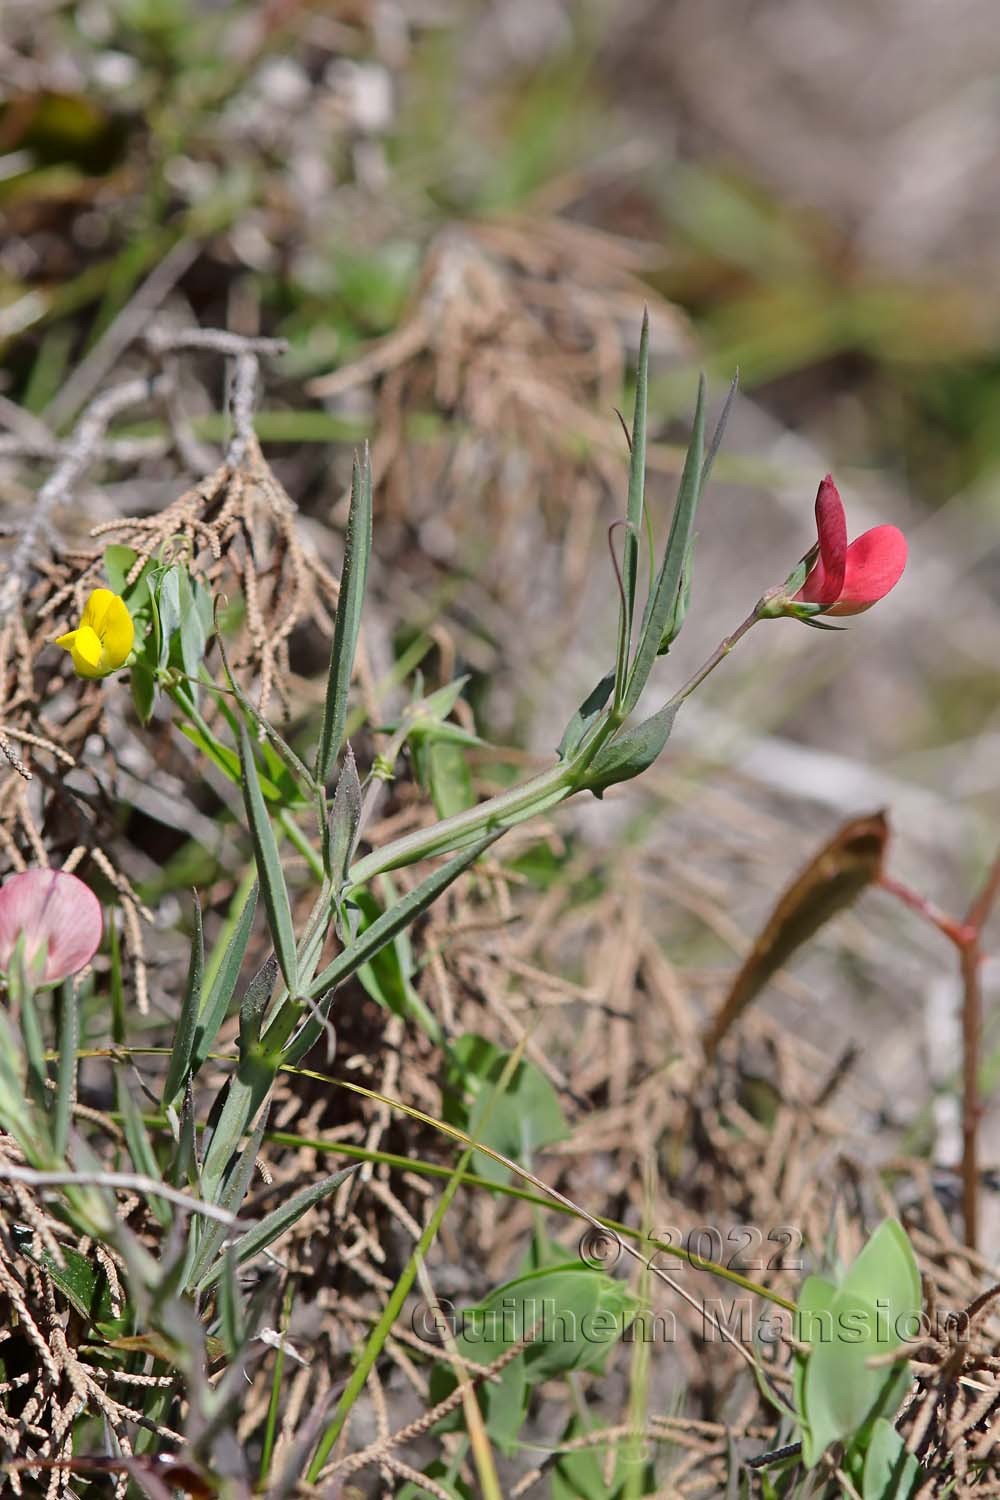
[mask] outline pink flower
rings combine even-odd
[[[72,874],[53,869],[30,869],[11,876],[0,888],[0,970],[8,971],[19,938],[24,934],[24,961],[28,982],[47,986],[57,983],[87,967],[101,942],[103,922],[100,903],[89,887]]]
[[[872,528],[848,545],[846,519],[842,501],[831,475],[826,475],[819,487],[816,504],[819,555],[795,600],[824,606],[823,614],[844,615],[860,613],[884,597],[898,582],[904,570],[907,558],[907,542],[898,527],[886,524]]]

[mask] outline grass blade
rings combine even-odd
[[[240,722],[239,732],[244,800],[253,844],[259,882],[261,887],[276,955],[289,992],[293,995],[297,988],[297,963],[295,939],[288,894],[284,879],[277,844],[263,798],[253,751],[245,726]]]
[[[345,553],[328,678],[324,715],[314,774],[318,783],[324,784],[338,755],[345,736],[348,696],[359,632],[372,540],[372,482],[370,456],[366,445],[363,458],[354,460],[350,509],[345,544]]]

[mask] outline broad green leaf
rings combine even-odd
[[[840,1289],[830,1307],[833,1335],[815,1340],[806,1359],[802,1399],[808,1425],[803,1434],[803,1456],[808,1468],[814,1465],[832,1443],[849,1439],[864,1425],[880,1415],[891,1414],[908,1383],[908,1370],[882,1364],[870,1368],[869,1361],[899,1347],[899,1339],[878,1337],[882,1329],[879,1310],[868,1301]]]
[[[455,1095],[472,1095],[471,1108],[449,1102],[446,1108],[446,1120],[461,1125],[473,1139],[528,1167],[539,1150],[567,1137],[569,1133],[556,1091],[540,1069],[529,1060],[522,1060],[503,1090],[497,1086],[511,1055],[473,1033],[457,1039],[449,1056],[447,1087]],[[471,1170],[491,1181],[507,1182],[510,1171],[485,1153],[476,1152]]]
[[[156,680],[151,670],[141,661],[136,661],[129,667],[131,693],[136,714],[143,726],[148,725],[152,717],[156,693]]]
[[[890,1218],[883,1221],[871,1236],[842,1279],[839,1290],[873,1304],[882,1314],[886,1326],[887,1348],[893,1346],[892,1341],[912,1340],[920,1335],[916,1327],[922,1307],[922,1291],[919,1269],[908,1237],[898,1220]]]
[[[534,1336],[523,1356],[527,1380],[531,1386],[573,1370],[603,1370],[609,1353],[632,1323],[638,1303],[625,1283],[576,1261],[525,1275],[500,1286],[477,1306],[463,1310],[458,1316],[456,1342],[460,1355],[479,1364],[488,1364],[532,1330]],[[455,1384],[450,1368],[432,1382],[432,1400],[436,1400]]]
[[[64,1244],[62,1250],[65,1263],[62,1267],[45,1251],[36,1259],[28,1246],[22,1248],[22,1253],[39,1265],[43,1265],[57,1287],[88,1325],[109,1320],[112,1312],[110,1290],[104,1270],[97,1261]]]
[[[194,905],[195,930],[192,943],[186,984],[162,1097],[164,1108],[170,1107],[183,1088],[190,1069],[201,1002],[202,982],[204,971],[204,941],[200,903],[195,892]]]
[[[680,705],[668,703],[658,712],[634,728],[621,734],[602,747],[587,769],[585,784],[599,799],[609,787],[642,774],[658,759],[669,737]]]
[[[458,743],[435,742],[426,747],[426,771],[429,790],[438,816],[441,820],[455,815],[474,805],[476,797],[467,760]]]
[[[338,1188],[342,1182],[359,1169],[360,1163],[356,1163],[299,1191],[240,1237],[235,1246],[236,1263],[241,1264],[270,1246],[311,1208]],[[204,1290],[213,1285],[222,1275],[223,1266],[218,1263],[204,1274],[197,1284],[197,1290]]]
[[[125,595],[125,580],[136,560],[138,555],[134,550],[126,546],[112,544],[104,549],[103,562],[109,588],[115,593],[121,596]]]
[[[168,664],[172,639],[175,632],[180,628],[182,620],[181,585],[182,569],[176,565],[166,569],[154,583],[156,608],[159,627],[158,658],[157,665],[162,669]]]
[[[277,844],[262,795],[257,767],[250,741],[244,726],[240,724],[240,753],[244,799],[254,850],[257,871],[276,955],[290,994],[295,995],[298,985],[296,942],[288,894],[284,879]]]
[[[865,1454],[862,1483],[863,1500],[905,1500],[913,1493],[924,1476],[917,1460],[907,1449],[903,1439],[888,1420],[879,1417],[873,1425]]]
[[[179,636],[179,653],[181,666],[188,677],[197,678],[203,663],[206,644],[212,630],[212,600],[203,586],[188,573],[186,569],[180,569],[178,583],[180,607]],[[195,687],[192,682],[190,691],[195,692]]]
[[[575,712],[565,729],[557,749],[557,754],[560,760],[570,760],[590,729],[598,720],[611,695],[615,681],[615,673],[611,672],[604,676],[591,691]]]
[[[370,458],[366,444],[363,460],[354,459],[350,510],[345,541],[345,552],[327,686],[324,714],[315,768],[316,781],[324,785],[343,743],[347,718],[348,698],[360,626],[372,539],[372,480]]]
[[[258,886],[255,882],[240,913],[231,937],[198,1017],[191,1061],[191,1074],[197,1073],[215,1042],[219,1030],[229,1010],[250,936],[256,909]]]

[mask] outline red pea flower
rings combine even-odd
[[[103,922],[100,903],[90,888],[75,876],[60,870],[30,869],[11,876],[0,888],[0,971],[9,970],[18,941],[23,936],[23,960],[28,984],[46,986],[56,984],[87,967],[101,942]]]
[[[872,528],[848,545],[845,510],[832,476],[827,475],[820,484],[815,506],[819,555],[795,600],[823,606],[823,613],[830,615],[856,614],[868,609],[890,592],[902,576],[907,558],[907,542],[898,527],[887,524]]]

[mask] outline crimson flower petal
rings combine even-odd
[[[819,551],[819,557],[797,596],[801,601],[831,606],[839,599],[843,588],[848,554],[846,517],[842,501],[832,476],[828,474],[819,485],[815,506]]]
[[[25,960],[29,968],[42,950],[46,955],[40,982],[45,985],[55,984],[86,967],[93,957],[101,941],[103,924],[100,903],[90,888],[75,876],[60,870],[31,869],[13,875],[0,888],[0,969],[8,969],[18,939],[23,932]]]
[[[901,531],[893,525],[885,524],[871,529],[860,536],[848,548],[844,583],[839,598],[826,613],[833,615],[844,615],[862,612],[881,599],[898,583],[907,562],[907,543]]]

